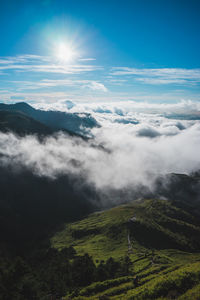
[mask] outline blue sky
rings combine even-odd
[[[31,103],[38,102],[54,102],[67,99],[80,102],[123,101],[129,100],[153,102],[177,102],[183,100],[200,101],[200,1],[168,0],[159,1],[109,0],[105,1],[89,0],[65,1],[48,0],[34,1],[0,1],[0,100],[7,102],[12,102],[24,100]],[[63,53],[58,55],[61,45],[66,51],[70,50],[70,59],[66,60]]]

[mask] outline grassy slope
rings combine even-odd
[[[88,253],[96,259],[106,259],[112,256],[116,258],[122,257],[127,251],[127,232],[126,223],[129,218],[132,217],[132,211],[126,206],[123,206],[106,211],[94,213],[87,218],[77,222],[71,224],[67,224],[64,230],[56,234],[52,239],[53,246],[60,249],[68,245],[73,245],[75,248],[78,254]],[[115,231],[117,231],[117,237],[113,236]]]
[[[127,205],[123,205],[103,212],[97,212],[78,222],[69,224],[60,232],[59,232],[51,239],[53,247],[61,249],[66,246],[70,245],[74,246],[78,254],[89,253],[97,263],[101,260],[105,260],[111,256],[119,260],[123,257],[128,254],[128,246],[127,237],[129,232],[132,248],[129,255],[132,261],[132,269],[129,276],[119,278],[99,283],[95,283],[79,291],[79,297],[66,296],[66,299],[166,299],[172,298],[189,299],[198,299],[200,278],[200,254],[198,253],[200,236],[200,229],[198,225],[198,221],[193,216],[181,209],[177,208],[167,201],[155,200],[147,200],[142,202],[133,202]],[[133,284],[133,277],[137,274],[140,279],[140,284],[136,289]],[[128,220],[134,216],[134,223]]]

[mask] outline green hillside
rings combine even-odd
[[[167,200],[153,200],[137,201],[101,212],[93,213],[83,220],[73,223],[65,225],[64,229],[54,235],[51,239],[52,246],[60,250],[66,247],[73,246],[79,256],[88,253],[93,259],[98,269],[101,264],[108,262],[110,257],[123,264],[129,256],[130,260],[130,267],[125,277],[116,272],[111,279],[105,280],[101,282],[94,280],[92,284],[83,288],[77,288],[76,292],[69,293],[65,299],[199,299],[200,269],[200,231],[199,220],[183,209],[178,208]],[[133,283],[135,276],[138,276],[138,284]]]

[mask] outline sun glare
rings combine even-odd
[[[76,55],[76,52],[75,51],[71,46],[64,43],[62,43],[58,45],[56,51],[56,55],[57,59],[64,62],[68,62],[74,59]]]

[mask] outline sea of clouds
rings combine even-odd
[[[154,104],[148,105],[137,103],[133,106],[129,103],[119,103],[95,105],[71,105],[69,110],[62,101],[54,109],[61,108],[66,111],[84,113],[89,111],[97,120],[101,127],[91,129],[91,139],[87,140],[76,137],[71,137],[61,132],[53,136],[40,140],[35,136],[19,137],[12,133],[0,133],[0,161],[1,165],[19,168],[24,167],[32,170],[34,174],[56,178],[60,175],[71,175],[80,176],[99,191],[111,190],[135,189],[139,186],[146,186],[152,191],[156,177],[170,173],[182,173],[187,174],[200,170],[200,137],[199,104],[184,102],[176,104]],[[53,109],[52,107],[46,105],[46,109]],[[178,113],[178,117],[172,117]]]

